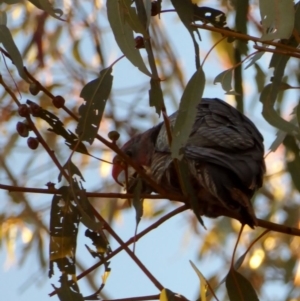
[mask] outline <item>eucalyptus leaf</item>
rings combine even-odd
[[[120,0],[119,3],[121,11],[122,9],[124,21],[126,22],[130,25],[131,29],[135,31],[136,33],[140,33],[144,35],[144,36],[148,36],[146,29],[140,21],[136,11],[136,8],[131,6],[132,1],[130,0]]]
[[[68,186],[63,186],[59,188],[59,194],[53,196],[50,215],[50,239],[49,256],[50,260],[49,269],[49,278],[54,274],[54,262],[62,273],[71,274],[75,274],[76,270],[76,261],[75,256],[77,243],[76,245],[79,224],[80,220],[80,214],[76,205],[71,199]]]
[[[140,196],[142,191],[143,183],[142,185],[142,180],[143,179],[139,178],[138,179],[133,192],[133,198],[132,202],[136,212],[136,225],[137,227],[143,215],[143,199],[140,198]]]
[[[192,267],[196,273],[200,281],[200,300],[202,301],[206,301],[206,291],[207,281],[203,275],[193,262],[191,260],[189,261]]]
[[[151,79],[150,81],[149,100],[149,104],[150,106],[154,106],[158,115],[160,115],[161,111],[164,106],[164,102],[163,95],[160,84],[161,83],[157,80]]]
[[[265,53],[266,52],[261,51],[257,53],[256,54],[251,56],[251,58],[245,68],[246,69],[248,68],[257,62]]]
[[[100,76],[96,79],[93,80],[84,86],[80,94],[80,95],[86,102],[80,106],[79,111],[80,117],[78,125],[76,129],[76,133],[81,137],[81,141],[86,141],[92,144],[98,132],[105,107],[108,98],[112,87],[113,77],[111,74],[113,69],[111,67],[104,69],[100,72]]]
[[[276,111],[273,106],[274,101],[273,100],[274,89],[276,89],[279,87],[274,87],[274,84],[268,84],[263,90],[260,96],[260,100],[263,104],[263,109],[262,114],[266,120],[267,122],[281,130],[285,132],[289,133],[293,135],[299,135],[299,129],[293,124],[283,119]]]
[[[130,26],[125,20],[124,11],[122,8],[122,4],[117,0],[107,0],[107,9],[108,19],[114,35],[116,41],[119,47],[128,60],[135,66],[139,68],[140,71],[149,76],[151,76],[151,74],[148,70],[144,62],[138,49],[135,48],[135,42],[133,33],[133,29]]]
[[[187,29],[192,39],[194,45],[195,53],[195,60],[197,71],[200,67],[200,64],[199,47],[193,33],[195,32],[197,33],[200,40],[201,40],[200,35],[196,28],[191,25],[194,21],[194,6],[191,0],[171,0],[172,4],[174,7],[179,17],[183,24]]]
[[[222,89],[228,93],[232,91],[233,89],[232,85],[233,69],[231,68],[229,69],[224,71],[217,75],[214,80],[214,84],[221,83],[222,87]]]
[[[16,45],[8,28],[4,24],[0,24],[0,41],[3,45],[6,50],[9,54],[12,59],[13,62],[17,69],[19,74],[25,81],[29,83],[31,82],[24,71],[23,60],[21,55]]]
[[[234,269],[230,269],[230,270],[226,278],[226,285],[227,291],[230,301],[259,301],[258,297],[253,287],[249,281],[242,275]]]
[[[261,41],[265,41],[279,39],[289,39],[292,33],[294,26],[295,17],[294,2],[293,0],[276,0],[274,4],[274,0],[260,0],[259,3],[260,12],[263,31],[263,35],[260,39]]]
[[[205,83],[205,75],[201,67],[194,73],[194,74],[189,81],[184,91],[181,99],[177,117],[175,123],[173,131],[171,148],[172,158],[182,159],[181,149],[184,147],[188,139],[194,122],[196,117],[196,106],[201,100],[204,89]]]

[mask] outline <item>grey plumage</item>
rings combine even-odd
[[[262,186],[263,176],[265,172],[263,138],[253,123],[244,115],[220,99],[209,99],[203,98],[197,107],[197,112],[194,124],[188,140],[182,150],[184,155],[183,159],[189,167],[190,179],[198,196],[202,215],[213,217],[220,215],[220,208],[238,211],[242,217],[242,222],[248,224],[252,227],[256,225],[256,218],[250,201],[256,190]],[[164,122],[160,124],[135,138],[124,145],[123,150],[128,153],[138,162],[143,160],[143,165],[147,167],[151,176],[166,189],[175,192],[181,192],[179,183],[171,155]],[[173,126],[177,116],[177,112],[169,117],[170,125]]]

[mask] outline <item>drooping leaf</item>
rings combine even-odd
[[[259,4],[261,19],[263,30],[263,34],[260,40],[263,41],[278,39],[289,39],[292,34],[294,26],[295,15],[294,4],[294,0],[260,0]]]
[[[162,109],[164,105],[163,93],[162,92],[160,84],[158,80],[151,79],[150,81],[149,100],[149,104],[150,106],[154,106],[158,115],[160,115]]]
[[[262,51],[257,53],[256,54],[251,56],[251,58],[245,68],[246,69],[248,68],[257,62],[257,61],[266,53]]]
[[[71,191],[71,195],[73,199],[77,205],[78,210],[81,216],[81,220],[80,221],[88,228],[96,232],[100,231],[102,228],[102,223],[96,221],[95,218],[93,211],[93,208],[88,199],[86,195],[86,192],[81,185],[81,183],[78,183],[76,179],[74,177],[72,180]]]
[[[188,164],[183,160],[179,161],[178,159],[177,163],[179,168],[179,174],[180,180],[184,194],[188,197],[191,208],[196,216],[201,225],[206,229],[206,228],[202,219],[199,213],[200,211],[199,200],[197,196],[197,194],[191,183],[190,178],[190,174],[188,166]]]
[[[96,248],[96,252],[93,251],[91,252],[94,257],[99,257],[103,256],[103,254],[110,250],[109,243],[103,231],[97,232],[87,229],[85,232],[85,236],[90,238],[91,239],[93,244]]]
[[[30,106],[34,106],[40,109],[36,110],[35,111],[35,117],[39,117],[45,121],[52,127],[47,130],[61,136],[66,139],[65,140],[65,144],[71,149],[76,151],[77,152],[84,154],[90,155],[88,152],[86,146],[80,141],[79,143],[79,138],[74,133],[69,130],[67,131],[64,127],[64,125],[57,116],[47,110],[44,109],[37,104],[27,99],[26,103]]]
[[[223,27],[223,29],[226,25],[226,17],[225,13],[219,10],[204,6],[199,7],[197,4],[193,4],[193,15],[194,21],[201,21],[205,23],[210,23],[215,26],[218,27]]]
[[[226,278],[226,285],[227,291],[230,301],[259,301],[258,297],[253,287],[249,281],[242,275],[238,272],[231,268]]]
[[[281,145],[287,134],[285,131],[279,130],[278,132],[277,130],[276,137],[270,146],[269,150],[273,152],[275,152],[280,145]]]
[[[47,0],[29,0],[33,5],[42,10],[46,12],[53,17],[59,20],[64,21],[66,21],[60,17],[63,15],[63,11],[62,10],[57,8],[53,8],[52,4]]]
[[[17,69],[19,74],[25,81],[29,83],[31,82],[24,71],[24,69],[22,57],[16,45],[8,28],[4,24],[0,24],[0,43],[2,43],[4,47],[9,54],[12,59],[13,62]]]
[[[143,215],[143,199],[140,198],[140,196],[142,191],[143,183],[142,185],[142,181],[139,177],[138,179],[133,192],[133,198],[132,202],[135,209],[136,215],[136,227],[137,227]]]
[[[194,45],[195,53],[195,60],[197,71],[200,67],[200,66],[199,46],[195,38],[194,33],[196,31],[200,40],[200,36],[199,33],[195,28],[191,26],[194,20],[194,8],[193,3],[189,0],[171,0],[172,4],[174,7],[179,17],[183,24],[187,29],[192,39]]]
[[[152,5],[152,1],[144,1],[146,15],[147,17],[146,28],[148,29],[150,24],[151,16]]]
[[[246,252],[243,254],[235,261],[234,266],[235,270],[239,269],[241,266],[245,258],[248,253],[249,252]]]
[[[194,20],[194,8],[193,3],[189,0],[171,0],[172,4],[174,7],[180,19],[189,32],[191,32],[195,30],[191,25]]]
[[[83,59],[82,60],[82,55],[79,49],[80,43],[83,41],[80,39],[78,39],[74,41],[72,49],[72,54],[74,58],[82,67],[86,68],[86,65]]]
[[[175,297],[174,299],[175,293],[168,289],[165,288],[161,291],[159,299],[161,301],[175,301]]]
[[[233,73],[233,69],[231,68],[229,69],[224,71],[217,75],[214,80],[214,84],[221,83],[222,87],[222,89],[228,93],[230,93],[230,91],[233,91],[232,83]]]
[[[283,140],[283,144],[286,148],[286,152],[292,153],[292,159],[287,162],[287,168],[291,176],[294,185],[299,192],[300,190],[300,183],[299,179],[300,175],[300,162],[299,147],[295,139],[295,138],[290,135],[286,135],[285,139]]]
[[[195,120],[197,110],[196,109],[197,104],[201,101],[201,98],[204,90],[205,80],[205,75],[201,67],[194,74],[189,81],[184,91],[181,99],[177,117],[174,125],[172,141],[171,148],[172,158],[176,158],[181,159],[182,157],[181,149],[186,143],[189,137],[193,124]]]
[[[77,283],[72,279],[69,280],[67,275],[66,274],[62,274],[60,279],[61,285],[62,286],[58,288],[53,285],[53,287],[57,293],[58,296],[60,301],[71,301],[69,300],[76,301],[83,301],[85,300],[79,290]]]
[[[151,74],[146,67],[144,62],[138,49],[135,48],[135,43],[133,34],[133,30],[130,26],[125,20],[124,12],[120,3],[118,0],[107,0],[107,9],[108,19],[114,35],[116,41],[119,47],[128,60],[135,66],[139,68],[140,71],[149,76],[151,76]]]
[[[140,33],[144,35],[144,36],[148,36],[146,29],[140,21],[136,11],[136,8],[131,6],[132,2],[131,0],[121,0],[120,2],[119,0],[120,9],[122,10],[123,14],[124,21],[128,23],[132,30],[136,32],[136,33]]]
[[[56,264],[61,272],[70,275],[75,275],[76,265],[76,260],[75,258],[78,228],[80,220],[80,214],[75,203],[71,201],[68,187],[62,186],[59,190],[60,194],[54,195],[52,201],[50,217],[50,239],[49,256],[50,260],[49,269],[49,278],[54,274],[53,264],[56,263]]]
[[[196,273],[200,281],[200,300],[202,301],[206,301],[206,295],[207,285],[207,281],[203,275],[192,261],[191,260],[189,261],[192,267]]]
[[[257,87],[257,91],[260,92],[262,91],[265,85],[265,81],[266,77],[265,74],[262,69],[258,64],[254,64],[254,65],[256,72],[255,79]]]
[[[68,162],[62,167],[69,172],[67,173],[69,174],[73,177],[75,175],[79,176],[80,177],[82,181],[86,181],[85,180],[79,169],[72,161],[73,160],[68,160]],[[60,182],[62,178],[62,173],[59,173],[58,180],[58,182]]]
[[[260,97],[260,100],[263,104],[263,109],[262,113],[267,122],[281,130],[288,133],[292,134],[298,133],[299,129],[296,126],[280,117],[280,115],[278,114],[273,106],[274,104],[274,90],[277,89],[278,91],[278,87],[275,87],[274,83],[272,84],[268,84],[263,90]],[[276,94],[275,97],[276,99]]]
[[[109,96],[112,87],[113,77],[111,74],[113,68],[109,67],[101,71],[99,78],[93,80],[84,86],[79,96],[85,100],[85,103],[80,106],[79,111],[80,117],[78,125],[76,129],[76,133],[81,137],[81,141],[86,141],[92,144],[97,134],[103,114],[107,100]]]

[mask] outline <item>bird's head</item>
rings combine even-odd
[[[121,149],[124,153],[126,155],[138,165],[146,170],[150,168],[152,155],[154,151],[155,145],[155,140],[151,138],[153,138],[153,128],[145,132],[134,137],[123,145]],[[126,179],[134,175],[135,171],[125,160],[118,155],[116,155],[113,160],[112,176],[116,182],[122,186]]]

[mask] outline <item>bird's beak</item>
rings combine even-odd
[[[122,186],[126,185],[127,187],[129,179],[136,173],[135,169],[130,166],[127,165],[126,162],[125,162],[118,157],[116,156],[113,161],[112,176],[113,178],[116,182],[117,183]]]
[[[112,174],[112,176],[116,183],[117,183],[122,186],[124,186],[124,183],[126,179],[125,170],[124,162],[123,164],[122,161],[118,161],[113,163]]]

